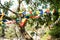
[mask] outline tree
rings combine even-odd
[[[20,17],[19,14],[16,13],[16,12],[14,12],[12,10],[9,9],[9,7],[12,6],[10,5],[11,2],[8,2],[3,5],[0,3],[2,7],[1,8],[4,10],[5,13],[7,13],[8,12],[8,10],[10,11],[16,15],[18,19]],[[24,27],[23,29],[21,28],[20,31],[22,35],[23,36],[25,37],[26,40],[32,40],[32,39],[26,31],[23,31],[25,29]],[[17,10],[19,12],[20,11],[20,4],[22,2],[22,0],[20,0],[18,2],[19,3],[18,9]],[[9,19],[10,18],[10,20],[13,20],[13,18],[10,18],[10,17],[6,16],[6,14],[4,15],[5,16],[5,20],[6,18]],[[22,32],[23,31],[23,32]],[[25,36],[26,36],[26,37]]]
[[[33,18],[31,23],[30,20],[28,20],[29,22],[28,23],[30,22],[31,26],[34,26],[34,23],[36,22],[36,26],[34,27],[37,30],[39,28],[39,24],[42,25],[41,27],[46,23],[46,25],[44,27],[46,26],[50,28],[53,27],[55,24],[58,23],[59,20],[58,19],[59,19],[59,14],[58,11],[57,11],[59,7],[60,7],[59,4],[60,2],[56,0],[53,1],[52,0],[46,0],[46,1],[45,0],[37,0],[37,1],[35,1],[35,3],[33,3],[32,7],[29,8],[33,9],[33,12],[36,11],[36,10],[39,4],[42,4],[42,3],[46,5],[49,2],[51,3],[51,8],[54,6],[55,9],[56,9],[56,12],[52,15],[57,18],[56,19],[54,18],[54,21],[51,21],[51,14],[45,15],[44,16],[40,16],[40,18],[36,19]],[[3,5],[0,3],[1,4],[1,7],[0,8],[2,8],[4,10],[4,13],[5,13],[5,20],[6,18],[12,20],[13,19],[16,20],[17,18],[20,18],[20,17],[23,18],[20,16],[20,14],[17,13],[20,11],[20,4],[21,4],[22,0],[18,0],[18,8],[17,8],[17,12],[14,12],[8,8],[11,6],[10,4],[11,4],[11,1],[10,2],[6,2],[5,5]],[[23,26],[23,28],[21,28],[21,26],[19,26],[21,29],[20,30],[21,33],[26,38],[26,40],[34,40],[30,37],[30,35],[28,35],[28,33],[26,32],[26,30],[25,30],[25,26],[27,26],[27,25]],[[17,16],[16,19],[13,18],[10,18],[10,17],[6,16],[6,13],[8,13],[8,11],[10,11],[13,13]],[[31,2],[32,2],[32,0],[25,0],[27,4],[27,5]],[[19,25],[20,23],[16,24]],[[33,4],[35,7],[33,7]],[[42,2],[40,3],[40,2]],[[45,4],[46,3],[46,4]],[[34,9],[33,9],[34,8]],[[34,14],[35,15],[35,14]],[[33,24],[33,25],[32,24]]]

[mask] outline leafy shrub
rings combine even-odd
[[[57,38],[59,38],[60,36],[60,21],[58,24],[54,25],[53,29],[51,29],[49,34]]]

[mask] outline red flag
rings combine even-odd
[[[24,27],[27,21],[27,19],[25,17],[20,24],[20,27]]]

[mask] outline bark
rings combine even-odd
[[[17,10],[19,13],[20,9],[20,4],[22,1],[23,0],[18,0],[18,5],[19,3]]]
[[[31,38],[30,36],[25,30],[24,26],[23,28],[20,29],[21,35],[27,40],[33,40],[32,36]]]

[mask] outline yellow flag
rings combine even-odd
[[[25,18],[23,18],[22,21],[23,22],[27,19]]]
[[[2,24],[2,20],[0,23],[1,24]]]
[[[2,30],[2,27],[0,25],[0,30]]]
[[[36,11],[37,16],[40,12],[38,11]]]

